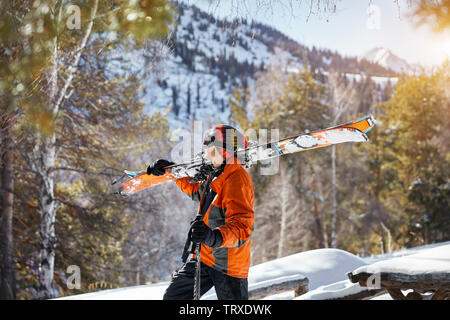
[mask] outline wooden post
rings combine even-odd
[[[308,292],[308,286],[307,284],[305,285],[299,285],[294,291],[294,296],[297,297],[302,295]]]
[[[431,298],[431,300],[450,300],[450,290],[447,289],[447,290],[443,288],[440,288],[436,291],[435,291]]]
[[[268,284],[264,286],[258,286],[254,288],[249,287],[249,299],[253,300],[260,299],[267,296],[291,290],[294,290],[295,297],[307,292],[308,288],[309,280],[301,275],[296,276],[294,275],[284,279],[280,279],[280,281],[276,281]]]
[[[403,294],[401,290],[396,288],[386,288],[386,290],[392,298],[394,300],[407,300],[405,296]]]

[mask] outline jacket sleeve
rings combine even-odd
[[[251,180],[247,173],[237,172],[229,177],[225,183],[223,193],[224,194],[223,203],[226,217],[225,224],[219,227],[223,240],[221,247],[240,247],[249,240],[253,230],[254,220],[254,212],[253,208],[254,202],[254,194],[253,185]]]
[[[189,177],[184,177],[186,178],[182,178],[175,180],[175,182],[180,189],[189,196],[195,201],[200,201],[200,200],[204,187],[203,183],[191,183],[188,181]]]

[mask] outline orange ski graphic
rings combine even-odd
[[[166,174],[161,176],[149,175],[145,172],[143,172],[138,175],[134,177],[122,184],[118,193],[122,195],[130,195],[138,192],[153,186],[172,180],[172,176],[170,172],[166,172]]]

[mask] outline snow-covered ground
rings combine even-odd
[[[273,281],[282,277],[300,274],[306,276],[309,280],[308,289],[312,290],[327,284],[343,280],[347,278],[347,273],[357,268],[366,264],[363,260],[348,252],[337,249],[318,249],[295,254],[278,259],[270,261],[251,267],[249,273],[249,290],[261,283],[267,282],[271,280]],[[290,299],[294,298],[294,290],[268,297],[268,299]],[[205,299],[215,298],[214,289],[212,289],[204,295]]]
[[[309,280],[309,291],[295,300],[312,300],[332,299],[358,293],[367,289],[352,283],[348,280],[347,273],[358,270],[364,270],[374,265],[379,268],[393,268],[407,274],[409,269],[418,268],[418,261],[422,270],[450,270],[450,242],[446,242],[396,251],[388,254],[362,258],[342,250],[336,249],[320,249],[303,252],[263,263],[250,268],[249,277],[249,290],[253,289],[264,284],[276,282],[291,277],[306,276]],[[98,300],[160,300],[169,282],[165,281],[155,284],[99,291],[85,294],[69,296],[61,299]],[[294,299],[294,290],[266,297],[265,299],[280,299],[287,300]],[[201,299],[216,299],[215,292],[212,288]],[[384,294],[371,299],[382,300],[391,300],[390,295]],[[400,259],[404,256],[408,259]]]

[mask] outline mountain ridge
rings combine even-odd
[[[253,85],[257,71],[264,71],[268,65],[276,59],[282,58],[288,69],[296,69],[306,65],[319,80],[325,81],[327,72],[331,70],[343,73],[364,75],[360,79],[365,79],[369,76],[388,77],[396,76],[395,72],[366,60],[360,60],[356,57],[347,57],[327,49],[309,48],[299,43],[272,27],[255,21],[218,19],[192,5],[177,3],[179,13],[173,32],[165,42],[167,54],[159,66],[162,71],[155,76],[146,77],[142,98],[145,103],[145,112],[150,114],[156,111],[165,110],[170,105],[169,121],[171,129],[186,128],[192,120],[202,121],[206,124],[229,122],[230,109],[228,100],[236,87],[244,88]],[[116,52],[122,63],[128,63],[135,72],[145,72],[146,66],[145,49],[135,52]],[[118,67],[113,63],[110,67],[111,73]],[[365,90],[368,84],[363,84],[361,90]]]

